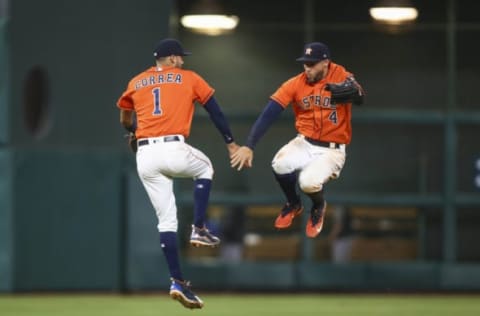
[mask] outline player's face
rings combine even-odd
[[[327,73],[328,69],[329,60],[327,59],[321,61],[314,63],[316,62],[307,62],[303,64],[306,76],[309,83],[313,83],[318,81],[325,77]]]
[[[181,56],[173,56],[173,66],[175,67],[182,68],[183,64],[184,64],[183,57]]]

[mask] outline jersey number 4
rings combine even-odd
[[[335,110],[331,110],[333,111],[329,114],[328,119],[335,124],[337,124],[338,117],[337,116],[337,111]]]
[[[163,112],[161,108],[160,97],[160,88],[154,88],[152,91],[153,97],[153,101],[154,107],[153,112],[152,114],[157,116],[158,115],[162,115]]]

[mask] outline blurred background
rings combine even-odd
[[[353,109],[353,138],[341,177],[327,184],[326,195],[329,206],[324,230],[316,240],[307,239],[304,234],[305,218],[286,231],[275,231],[272,223],[285,202],[270,169],[271,158],[280,147],[296,135],[291,110],[286,110],[257,146],[253,168],[240,173],[231,169],[222,139],[202,108],[197,109],[189,142],[210,156],[216,171],[212,190],[209,227],[223,237],[220,249],[192,249],[187,245],[192,217],[192,180],[177,180],[176,187],[184,274],[199,288],[218,290],[480,290],[480,148],[480,102],[476,84],[480,84],[479,2],[467,0],[439,0],[409,1],[419,16],[405,23],[374,20],[369,10],[383,1],[261,0],[255,2],[238,0],[216,1],[216,11],[237,17],[237,27],[224,33],[190,29],[181,24],[182,17],[214,1],[174,0],[142,0],[66,1],[0,0],[0,292],[84,290],[130,291],[164,289],[169,277],[158,241],[154,211],[136,173],[134,155],[128,151],[116,103],[131,77],[153,65],[152,49],[161,38],[177,37],[193,55],[185,58],[185,67],[200,73],[216,90],[216,97],[227,116],[238,143],[243,143],[253,122],[279,84],[303,70],[296,61],[306,42],[321,41],[330,46],[333,61],[351,70],[367,92],[365,105]]]

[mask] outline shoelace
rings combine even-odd
[[[213,240],[214,239],[213,237],[208,230],[205,229],[203,232],[203,236],[209,239],[209,240]]]
[[[182,288],[182,292],[191,300],[196,300],[195,294],[192,292],[191,288],[192,286],[190,281],[186,281],[181,282]]]
[[[206,230],[207,232],[206,228],[202,228],[194,227],[194,233],[201,236],[201,235],[205,234]]]
[[[201,236],[207,236],[207,238],[210,234],[209,230],[206,228],[199,229],[201,228],[196,228],[196,233],[200,235]]]
[[[178,283],[189,290],[190,290],[191,286],[192,286],[190,281],[186,280],[181,281],[173,278],[171,278],[171,280],[177,283]]]
[[[311,216],[312,224],[315,225],[319,222],[321,215],[322,215],[320,210],[316,209],[311,213]]]
[[[298,208],[298,205],[295,205],[291,206],[291,205],[287,203],[284,207],[281,212],[282,216],[283,217],[290,213],[291,212],[295,209]]]
[[[215,239],[213,235],[211,234],[207,228],[203,228],[201,229],[197,227],[195,227],[195,233],[199,236],[205,237],[206,238],[210,240],[210,241],[214,241]]]

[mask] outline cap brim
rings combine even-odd
[[[312,58],[306,57],[302,56],[302,57],[296,59],[296,61],[301,62],[318,62],[324,59]]]
[[[188,52],[184,51],[183,53],[179,54],[174,54],[172,55],[183,56],[188,56],[193,54],[190,52]],[[161,56],[157,56],[159,55],[155,52],[153,54],[154,57],[159,58],[170,56],[170,55]]]

